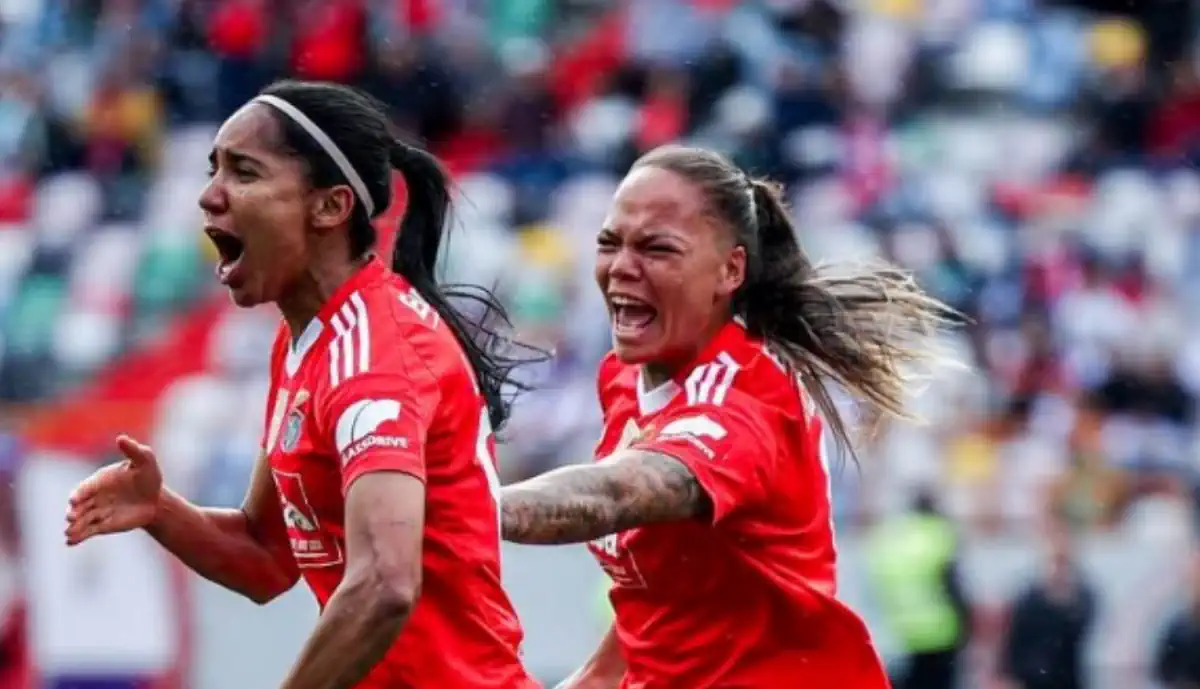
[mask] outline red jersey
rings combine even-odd
[[[525,673],[518,656],[523,631],[500,582],[499,484],[494,465],[494,445],[485,405],[467,360],[450,329],[409,284],[375,259],[339,288],[293,346],[283,326],[274,347],[265,445],[296,562],[322,609],[342,581],[345,565],[344,495],[354,480],[373,471],[400,471],[422,480],[426,486],[422,593],[392,649],[359,687],[363,688],[444,687],[448,689],[529,689],[539,686]]]
[[[596,453],[599,460],[627,446],[669,455],[688,466],[713,502],[712,520],[691,520],[632,529],[589,543],[589,548],[613,581],[610,598],[615,610],[615,629],[628,665],[622,689],[785,689],[844,686],[856,689],[887,688],[887,677],[862,620],[835,598],[835,550],[827,469],[821,447],[822,427],[796,378],[738,324],[730,322],[696,360],[676,378],[655,389],[645,389],[639,367],[622,364],[611,353],[600,366],[598,387],[606,425]]]

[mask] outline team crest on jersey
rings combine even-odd
[[[293,452],[297,446],[302,433],[305,417],[302,406],[309,398],[308,390],[301,390],[297,394],[291,409],[286,418],[281,442],[281,450],[288,453]]]

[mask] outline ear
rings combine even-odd
[[[730,297],[744,284],[746,277],[747,256],[745,247],[741,245],[736,245],[731,250],[719,270],[718,295],[722,297]]]
[[[312,227],[325,231],[334,229],[348,223],[353,212],[356,200],[354,194],[347,185],[338,185],[328,189],[316,190],[313,195],[310,211]]]

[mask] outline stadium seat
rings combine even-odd
[[[39,185],[36,192],[34,215],[31,224],[39,233],[39,243],[47,247],[58,248],[67,246],[84,231],[91,228],[100,216],[102,205],[101,188],[94,178],[86,174],[68,173],[49,178]]]
[[[8,334],[6,349],[9,354],[48,354],[53,337],[55,324],[67,295],[66,283],[62,278],[52,275],[34,274],[22,281],[7,311],[5,329]]]
[[[122,309],[127,302],[134,283],[134,270],[138,260],[142,239],[136,227],[127,225],[111,225],[98,228],[81,239],[70,268],[69,283],[72,303],[88,308],[109,309]]]
[[[2,315],[16,290],[20,279],[24,273],[32,255],[34,235],[22,226],[0,226],[0,315]]]
[[[187,303],[197,293],[205,273],[206,264],[202,259],[200,237],[162,232],[148,229],[140,255],[137,260],[132,287],[133,310],[135,319],[154,319],[179,308]]]
[[[55,375],[67,384],[79,381],[115,356],[121,348],[123,319],[117,311],[78,305],[73,305],[57,318],[52,337],[51,354],[56,366]]]

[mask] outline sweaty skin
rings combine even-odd
[[[504,488],[502,492],[502,534],[506,541],[529,544],[560,544],[585,542],[642,525],[701,517],[711,513],[712,503],[690,470],[675,458],[659,453],[640,450],[622,450],[597,463],[563,467]]]

